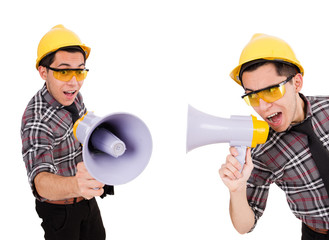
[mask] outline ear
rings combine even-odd
[[[303,84],[303,76],[299,73],[295,75],[294,80],[294,84],[293,82],[295,89],[296,93],[300,92],[302,88]]]
[[[42,79],[46,80],[47,78],[48,73],[47,68],[43,66],[39,66],[38,69],[40,75]]]

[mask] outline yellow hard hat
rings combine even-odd
[[[86,60],[88,57],[91,49],[83,44],[82,43],[79,37],[73,32],[62,25],[61,24],[54,27],[50,30],[50,31],[46,33],[40,41],[38,47],[36,64],[36,68],[38,69],[39,63],[41,60],[43,58],[48,54],[57,50],[60,48],[70,46],[79,46],[85,51],[86,55]]]
[[[230,77],[240,85],[241,85],[240,73],[241,67],[245,63],[260,59],[270,60],[277,61],[286,62],[295,65],[299,70],[302,75],[304,74],[304,70],[300,63],[297,59],[293,51],[289,45],[284,41],[276,37],[271,36],[264,34],[254,34],[249,43],[245,47],[242,52],[240,56],[239,65],[233,69],[234,70],[230,73]]]

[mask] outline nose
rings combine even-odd
[[[75,75],[74,74],[70,81],[69,81],[66,83],[72,86],[74,86],[78,84],[78,82]]]
[[[260,98],[259,101],[259,108],[261,111],[265,111],[266,110],[272,106],[272,103],[269,103]]]

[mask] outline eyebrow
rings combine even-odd
[[[66,66],[67,67],[71,67],[71,65],[66,63],[62,63],[60,64],[56,67]],[[84,68],[85,64],[86,63],[82,63],[79,65],[77,66],[79,67],[83,66]]]
[[[245,91],[252,91],[248,93],[245,94],[248,95],[252,93],[257,93],[262,91],[265,90],[275,87],[277,87],[281,86],[285,84],[291,80],[292,80],[295,75],[290,75],[292,76],[287,77],[287,79],[277,84],[272,85],[261,89],[256,90],[252,90],[247,88],[245,88]]]

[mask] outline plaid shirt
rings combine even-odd
[[[67,110],[63,109],[63,106],[55,100],[44,85],[31,100],[27,106],[22,118],[21,134],[22,142],[22,153],[26,168],[29,182],[35,197],[41,201],[45,200],[37,194],[34,184],[34,179],[37,174],[41,172],[48,172],[63,176],[74,176],[76,173],[76,166],[78,162],[82,161],[82,149],[81,145],[75,138],[73,134],[73,124],[71,115]],[[86,111],[80,92],[74,101],[81,117]]]
[[[270,129],[268,140],[265,144],[259,145],[252,150],[252,156],[254,168],[248,181],[247,190],[247,198],[249,203],[255,214],[256,223],[265,210],[270,184],[274,183],[282,189],[286,193],[287,201],[294,215],[306,224],[316,228],[329,229],[329,200],[328,195],[311,154],[308,144],[308,140],[306,135],[292,131],[291,126],[284,132],[276,132]],[[307,97],[300,95],[303,98],[307,108],[307,113],[306,118],[311,118],[315,133],[319,138],[325,147],[329,150],[329,97]]]

